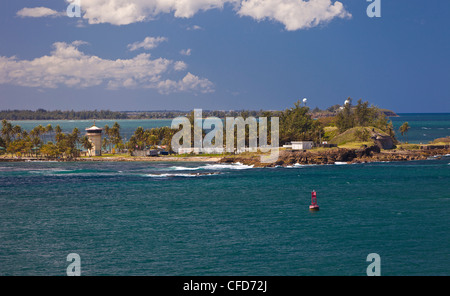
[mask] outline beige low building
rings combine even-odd
[[[290,143],[292,144],[292,150],[308,150],[313,148],[314,146],[314,142],[312,141],[294,141]]]
[[[89,140],[92,144],[92,149],[90,149],[89,154],[92,156],[101,156],[102,138],[102,133],[103,129],[96,126],[95,127],[95,122],[92,127],[88,128],[86,128],[87,135],[89,139]]]

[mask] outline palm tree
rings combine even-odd
[[[152,147],[157,145],[159,141],[157,136],[156,135],[152,135],[152,134],[148,136],[147,140],[148,142]]]
[[[53,128],[51,124],[48,124],[45,128],[45,132],[43,133],[48,134],[46,133],[51,134],[49,133],[53,132]],[[46,140],[45,142],[47,142]]]
[[[406,135],[406,143],[408,142],[407,135],[407,133],[410,128],[409,124],[407,123],[409,122],[405,122],[400,126],[399,130],[402,136]]]
[[[57,142],[61,140],[62,136],[62,130],[60,126],[58,125],[57,124],[54,130],[55,132],[55,141]]]
[[[13,131],[13,129],[12,124],[5,119],[3,119],[2,122],[2,127],[1,132],[3,136],[3,139],[5,143],[5,147],[6,146],[11,142],[11,138]]]
[[[80,139],[80,144],[81,142],[82,147],[88,151],[89,156],[91,156],[91,150],[93,147],[92,143],[91,142],[88,137],[89,136],[85,136]]]

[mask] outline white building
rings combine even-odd
[[[94,124],[92,127],[88,128],[85,129],[90,142],[92,143],[92,147],[89,152],[91,156],[101,156],[102,138],[102,130],[104,129],[96,127],[94,122]]]
[[[314,144],[314,142],[312,141],[293,141],[291,142],[292,146],[292,150],[308,150],[313,148]]]

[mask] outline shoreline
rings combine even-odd
[[[117,156],[85,157],[69,159],[54,159],[42,157],[0,157],[0,162],[102,162],[193,162],[216,163],[239,163],[256,167],[287,167],[295,165],[322,165],[348,163],[346,164],[361,163],[424,160],[443,157],[450,155],[450,148],[438,149],[381,150],[375,146],[356,149],[340,148],[334,148],[323,150],[309,150],[303,151],[281,150],[277,161],[272,163],[261,163],[260,158],[261,154],[255,153],[248,153],[236,155],[220,156],[184,156],[180,157],[168,156],[149,157],[127,156]]]
[[[53,159],[41,157],[23,157],[19,158],[9,157],[0,157],[0,162],[31,162],[35,161],[42,162],[203,162],[218,163],[223,157],[213,157],[207,156],[203,157],[199,156],[185,157],[119,157],[99,157],[64,159]]]
[[[260,157],[253,155],[240,156],[240,155],[227,156],[221,159],[219,163],[241,163],[245,165],[253,165],[253,167],[289,167],[297,165],[319,165],[342,164],[370,163],[377,162],[399,162],[419,160],[427,160],[431,158],[438,158],[450,156],[450,148],[428,150],[424,149],[408,150],[381,150],[375,146],[356,149],[336,148],[319,151],[281,151],[277,162],[266,164],[260,162]]]

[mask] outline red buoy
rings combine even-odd
[[[309,207],[310,211],[318,211],[319,209],[319,205],[318,207],[316,193],[313,189],[311,200],[311,205]]]

